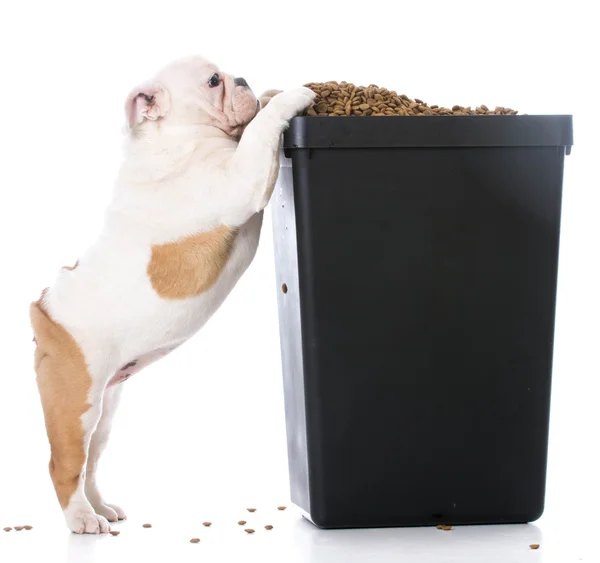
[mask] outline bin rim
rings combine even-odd
[[[573,140],[572,115],[478,115],[474,116],[422,116],[421,120],[413,116],[353,116],[327,117],[301,116],[293,118],[283,137],[283,148],[287,150],[300,149],[362,148],[483,147],[535,147],[548,146],[565,147],[569,155]]]

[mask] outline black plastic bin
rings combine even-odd
[[[296,117],[285,135],[281,171],[273,202],[274,232],[292,500],[315,525],[326,528],[529,522],[541,516],[544,504],[562,184],[564,159],[572,144],[572,116],[436,116],[428,117]]]

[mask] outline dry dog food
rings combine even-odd
[[[8,532],[12,530],[12,527],[6,527],[2,529],[6,532]]]
[[[26,530],[31,530],[33,527],[29,525],[26,525],[22,527]]]
[[[279,506],[278,509],[279,511],[283,511],[286,510],[287,507],[285,506]]]
[[[529,547],[534,550],[535,550],[539,549],[540,545],[538,544],[531,544]]]
[[[251,534],[255,533],[255,530],[250,528],[248,528],[244,530],[246,533]]]
[[[191,540],[190,538],[190,543],[199,543],[200,541],[200,539],[198,538],[192,538]]]
[[[307,110],[306,115],[313,116],[413,116],[456,115],[513,115],[519,113],[515,110],[498,106],[493,111],[483,104],[473,109],[469,106],[465,107],[456,104],[451,108],[441,107],[437,105],[429,105],[418,98],[412,99],[403,94],[399,95],[394,90],[390,91],[372,84],[367,87],[359,86],[345,82],[328,82],[324,83],[309,83],[305,85],[317,94],[313,106]]]
[[[247,508],[247,511],[251,513],[255,512],[256,510],[256,508]]]
[[[265,528],[267,530],[272,530],[273,528],[273,526],[271,525],[266,525]]]
[[[452,526],[448,525],[440,525],[442,524],[436,526],[436,528],[440,530],[443,530],[447,531],[452,530]]]
[[[120,531],[115,530],[111,530],[109,533],[114,536],[116,536],[120,534]]]
[[[246,521],[244,520],[240,520],[239,522],[238,520],[238,525],[245,525],[246,523]]]
[[[152,524],[148,523],[143,524],[143,527],[146,528],[151,528],[152,526]]]
[[[203,522],[203,526],[208,527],[209,527],[213,524],[212,523],[207,521],[208,522]]]
[[[15,526],[14,529],[16,531],[20,531],[24,529],[24,526]]]

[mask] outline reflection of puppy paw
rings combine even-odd
[[[300,87],[285,91],[275,96],[272,100],[270,106],[276,106],[276,111],[280,112],[281,117],[286,121],[301,113],[311,105],[315,99],[316,95],[313,91],[305,87]]]
[[[270,102],[272,98],[278,94],[282,93],[282,90],[271,89],[266,91],[259,97],[260,106],[262,110],[269,102]]]

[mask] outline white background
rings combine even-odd
[[[242,560],[305,562],[411,561],[536,562],[600,561],[600,543],[596,543],[600,494],[598,458],[600,346],[599,192],[598,31],[588,2],[243,2],[77,2],[41,1],[3,2],[0,14],[0,233],[1,255],[0,297],[2,366],[0,373],[0,527],[33,524],[33,531],[0,533],[0,562],[37,561],[50,554],[58,561],[78,562],[146,560],[199,561]],[[546,514],[534,525],[455,528],[452,532],[423,529],[324,532],[316,530],[293,510],[277,513],[275,506],[288,503],[287,466],[270,212],[255,262],[214,318],[190,343],[129,381],[100,473],[107,501],[122,505],[130,515],[119,537],[78,537],[67,532],[47,473],[48,449],[33,369],[28,307],[63,265],[72,265],[98,232],[121,158],[123,103],[128,91],[172,59],[197,52],[214,59],[224,70],[245,77],[256,92],[323,80],[346,80],[361,84],[376,83],[437,105],[502,105],[532,114],[574,113],[575,147],[566,159],[547,502]],[[247,537],[235,522],[245,516],[259,532]],[[250,520],[244,506],[260,508]],[[204,540],[198,546],[187,543],[196,534]],[[210,530],[200,529],[204,519],[215,522]],[[154,523],[152,531],[140,528],[144,520]],[[527,545],[534,542],[543,546],[534,553]],[[271,533],[261,529],[268,522],[276,526]]]

